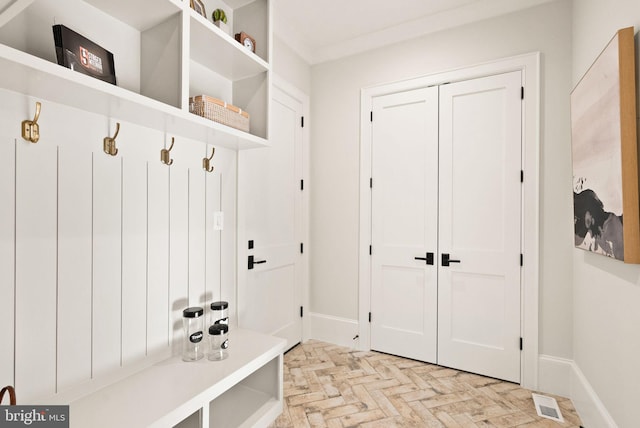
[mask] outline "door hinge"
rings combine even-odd
[[[372,255],[372,245],[370,245],[369,248],[369,255]]]
[[[524,97],[524,88],[525,87],[521,86],[521,98],[523,101]]]
[[[520,337],[520,342],[519,344],[521,352],[523,349],[523,339],[524,338]]]
[[[521,170],[520,178],[520,182],[523,183],[524,181],[524,172],[525,171]]]
[[[370,324],[372,320],[372,315],[370,311],[368,314],[368,319]]]
[[[521,252],[520,257],[520,264],[521,268],[523,266],[524,258],[523,254]]]
[[[303,306],[300,306],[300,316],[302,319],[303,315]]]
[[[373,180],[371,176],[370,181],[370,188],[374,187],[373,186]]]
[[[373,122],[373,111],[371,111],[370,114],[370,121]]]
[[[305,244],[301,243],[300,244],[300,253],[303,254],[304,254],[304,247],[303,245]]]
[[[302,178],[300,181],[300,190],[304,190],[304,181]]]
[[[301,119],[301,127],[304,128],[304,116],[302,116]]]

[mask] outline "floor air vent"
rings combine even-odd
[[[539,416],[560,422],[564,422],[561,412],[558,406],[557,402],[554,398],[546,396],[533,393],[532,395],[534,403],[538,416]]]

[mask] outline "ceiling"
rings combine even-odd
[[[427,34],[524,9],[555,0],[357,0],[274,0],[274,33],[283,40],[301,57],[311,64],[325,62]]]

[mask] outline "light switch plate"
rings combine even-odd
[[[219,211],[218,212],[214,212],[213,216],[214,222],[214,230],[223,230],[224,226],[224,217],[223,212]]]

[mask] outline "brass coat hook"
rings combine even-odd
[[[165,164],[166,165],[170,165],[173,163],[173,159],[170,159],[170,152],[172,149],[174,145],[175,141],[175,137],[172,137],[171,146],[167,149],[162,149],[161,152],[161,162]]]
[[[39,118],[41,110],[41,103],[36,101],[36,112],[33,120],[23,120],[21,126],[23,139],[24,139],[33,143],[37,143],[40,137],[39,130],[39,126],[37,122]]]
[[[211,156],[207,158],[208,157],[203,158],[203,169],[208,172],[213,172],[214,168],[214,166],[211,166],[210,163],[215,153],[215,147],[213,147],[212,150]]]
[[[120,124],[118,121],[116,124],[116,129],[115,133],[113,137],[105,137],[103,141],[103,149],[105,153],[115,157],[119,151],[116,147],[116,139],[118,135],[120,128]]]

